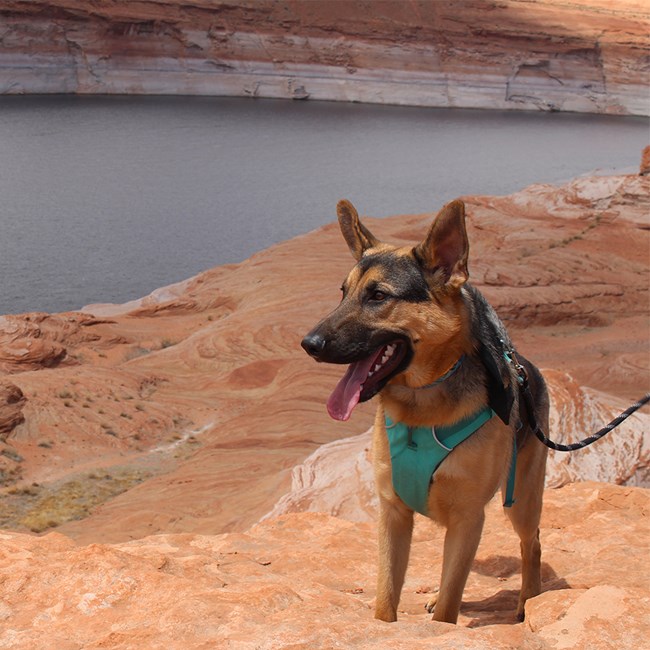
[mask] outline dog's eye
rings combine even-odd
[[[386,299],[387,298],[387,294],[379,290],[374,290],[370,295],[370,299],[375,302],[380,302]]]

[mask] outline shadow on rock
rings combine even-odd
[[[468,617],[473,617],[467,626],[472,628],[490,625],[518,623],[516,612],[519,595],[519,589],[503,589],[484,599],[464,602],[461,607],[461,612]],[[506,579],[520,572],[521,568],[521,561],[518,557],[497,555],[474,561],[472,570],[481,575],[502,579]],[[569,589],[570,585],[565,579],[558,577],[554,570],[549,564],[542,562],[542,592]]]

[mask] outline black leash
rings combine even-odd
[[[604,427],[592,435],[578,442],[566,445],[554,442],[548,438],[535,422],[533,430],[538,439],[549,448],[557,451],[568,452],[583,448],[595,442],[601,438],[619,425],[626,419],[650,400],[650,392],[632,405],[617,417]]]
[[[518,374],[520,387],[520,394],[523,398],[530,426],[537,438],[546,446],[556,451],[568,452],[581,449],[597,441],[618,426],[626,419],[644,405],[650,401],[650,393],[646,394],[603,428],[591,435],[578,442],[569,444],[560,444],[549,439],[540,428],[535,418],[533,398],[530,389],[526,369],[520,364],[513,350],[508,350],[506,358],[512,362]]]

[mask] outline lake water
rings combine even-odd
[[[0,98],[0,313],[70,310],[95,302],[124,302],[217,265],[236,262],[273,243],[313,229],[335,219],[336,200],[349,197],[363,214],[378,216],[432,211],[461,194],[507,194],[535,182],[558,182],[595,170],[638,170],[641,149],[648,141],[648,119],[569,114],[411,108],[371,105],[196,97],[4,97]]]

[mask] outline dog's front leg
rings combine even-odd
[[[471,514],[464,512],[462,517],[456,512],[448,523],[444,544],[443,566],[439,593],[433,615],[433,620],[453,623],[457,622],[464,589],[474,557],[478,547],[484,522],[484,513],[482,509],[480,512]]]
[[[413,527],[413,512],[400,504],[392,503],[380,497],[378,536],[378,548],[379,554],[377,591],[375,611],[375,618],[388,622],[397,621],[397,609],[408,563]]]

